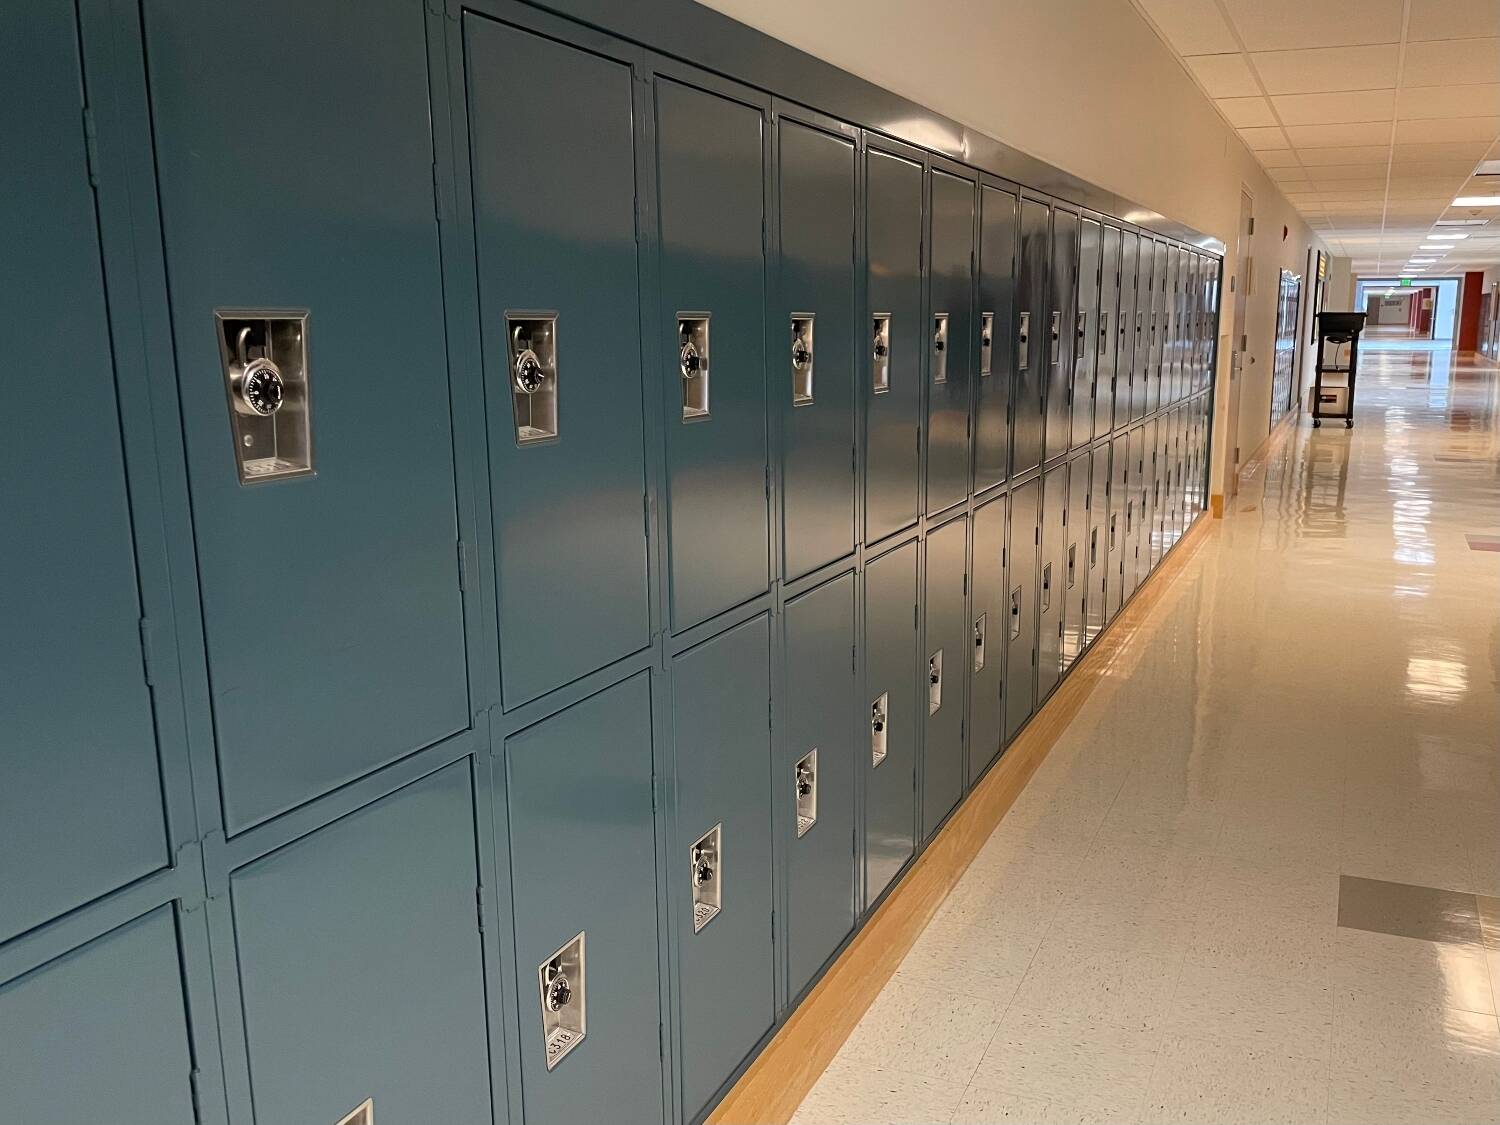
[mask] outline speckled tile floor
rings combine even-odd
[[[1500,536],[1500,370],[1485,361],[1402,343],[1363,352],[1354,430],[1307,422],[1251,480],[1145,626],[1130,659],[1095,692],[796,1115],[799,1125],[1017,1121],[1500,1122],[1500,747],[1500,555],[1470,548],[1467,536]],[[1474,895],[1480,926],[1452,925],[1454,899],[1375,885],[1371,881]]]

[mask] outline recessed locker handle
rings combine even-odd
[[[710,339],[709,334],[710,314],[681,312],[677,316],[679,368],[682,392],[682,422],[708,419],[710,415]]]
[[[1059,363],[1060,353],[1060,330],[1061,316],[1060,311],[1052,311],[1051,316],[1051,327],[1050,331],[1051,337],[1050,360],[1053,365]]]
[[[934,313],[933,322],[932,353],[932,366],[931,381],[935,384],[943,384],[947,382],[947,367],[949,316],[946,312]]]
[[[1091,569],[1097,566],[1098,552],[1098,526],[1091,528],[1090,535],[1089,565]]]
[[[1023,311],[1019,314],[1018,343],[1018,370],[1026,370],[1029,366],[1030,311]]]
[[[804,406],[814,404],[814,336],[815,314],[802,314],[793,314],[791,318],[791,365],[793,406]]]
[[[1051,573],[1052,565],[1049,561],[1042,569],[1040,609],[1044,612],[1050,609],[1051,599]]]
[[[1071,589],[1075,587],[1076,579],[1076,566],[1077,546],[1076,542],[1068,545],[1067,558],[1067,567],[1066,572],[1067,588]]]
[[[1109,315],[1107,310],[1101,310],[1100,315],[1099,342],[1099,351],[1102,355],[1107,349]]]
[[[985,651],[987,627],[987,614],[982,614],[974,621],[974,636],[975,646],[973,670],[977,672],[982,671],[985,665]]]
[[[1075,359],[1081,360],[1084,356],[1085,350],[1086,323],[1087,317],[1085,312],[1080,310],[1076,314],[1075,355]]]
[[[872,392],[878,394],[890,391],[890,343],[891,315],[887,313],[875,313],[873,317],[872,370]]]
[[[981,355],[980,374],[982,378],[990,375],[992,370],[992,352],[994,317],[994,312],[981,312],[981,331],[980,335]]]
[[[942,698],[943,655],[943,649],[938,649],[929,659],[928,675],[929,689],[929,714],[934,714],[941,708]]]
[[[1018,585],[1010,593],[1010,624],[1009,635],[1012,640],[1019,636],[1021,625],[1022,587]]]

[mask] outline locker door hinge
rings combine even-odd
[[[851,671],[857,671],[857,646],[851,646]]]
[[[914,631],[918,628],[919,622],[919,604],[914,603],[913,610],[913,621]]]
[[[202,1112],[202,1101],[200,1087],[200,1072],[196,1067],[189,1070],[189,1084],[191,1104],[194,1121],[201,1123],[203,1119]]]
[[[465,541],[459,540],[456,545],[458,556],[460,591],[466,593],[472,591],[475,587],[473,579],[473,564],[469,547]]]
[[[771,496],[771,490],[770,467],[768,463],[764,468],[764,488],[766,497],[769,503]]]
[[[433,161],[430,168],[432,182],[435,216],[439,224],[443,224],[444,218],[443,195],[440,182],[438,161]]]
[[[650,537],[651,515],[649,493],[643,491],[643,535],[649,544]]]
[[[1035,545],[1039,546],[1040,542],[1040,528],[1036,527],[1034,530],[1034,541]]]
[[[476,884],[476,914],[477,926],[479,933],[484,934],[486,929],[485,922],[485,913],[483,887],[482,884]]]
[[[967,595],[968,591],[968,575],[966,572],[963,577],[962,588],[963,595]]]
[[[1252,215],[1248,221],[1247,233],[1254,236],[1256,220]]]
[[[156,679],[154,671],[155,661],[151,623],[147,617],[141,617],[138,622],[138,627],[142,658],[142,669],[145,682],[148,687],[156,686]]]
[[[86,165],[88,179],[91,187],[97,188],[99,182],[98,175],[99,157],[98,153],[96,124],[91,110],[87,105],[82,108],[82,120],[85,143]]]

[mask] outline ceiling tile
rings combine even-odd
[[[1453,39],[1430,42],[1408,42],[1402,66],[1401,82],[1404,87],[1443,86],[1458,83],[1492,83],[1500,73],[1500,38],[1491,38]]]
[[[1389,155],[1389,144],[1374,145],[1325,147],[1321,146],[1304,146],[1299,148],[1298,152],[1304,163],[1321,165],[1326,164],[1352,164],[1385,163]]]
[[[1474,116],[1424,120],[1402,121],[1397,123],[1396,142],[1427,143],[1459,141],[1478,141],[1491,142],[1500,132],[1500,116]]]
[[[1403,142],[1399,137],[1392,150],[1394,163],[1411,163],[1438,159],[1445,160],[1464,160],[1477,164],[1484,154],[1486,146],[1483,141]]]
[[[1362,145],[1377,145],[1389,143],[1391,128],[1387,122],[1365,122],[1357,123],[1320,124],[1288,126],[1286,131],[1294,147],[1310,146],[1315,147]]]
[[[1500,36],[1500,4],[1493,0],[1412,0],[1408,37],[1410,41]]]
[[[1399,46],[1392,44],[1305,49],[1255,53],[1249,57],[1269,94],[1322,92],[1385,88],[1394,87],[1397,78]]]
[[[1402,88],[1397,105],[1397,116],[1402,119],[1429,119],[1447,117],[1500,116],[1500,81],[1491,83]],[[1500,56],[1496,57],[1495,71],[1500,75]]]
[[[1239,129],[1276,125],[1276,117],[1269,103],[1262,97],[1249,97],[1245,98],[1221,98],[1216,100],[1216,104],[1231,124]]]
[[[1294,150],[1287,148],[1258,150],[1256,154],[1261,164],[1269,170],[1283,168],[1300,168],[1300,162]]]
[[[1384,198],[1386,186],[1386,179],[1382,176],[1350,180],[1335,180],[1313,179],[1319,191],[1331,195],[1336,193],[1343,198],[1351,198],[1357,195],[1363,196],[1368,194]]]
[[[1243,54],[1239,53],[1202,55],[1188,57],[1184,60],[1210,96],[1216,98],[1242,97],[1259,95],[1260,91],[1258,83]]]
[[[1240,49],[1214,0],[1139,0],[1140,4],[1172,47],[1181,55],[1191,55],[1234,52]]]
[[[1251,150],[1269,149],[1284,149],[1288,147],[1288,141],[1279,127],[1254,127],[1239,129],[1239,135]]]
[[[1403,0],[1264,0],[1225,0],[1225,6],[1248,51],[1262,51],[1314,47],[1397,42],[1401,36]]]
[[[1322,182],[1355,180],[1376,177],[1384,178],[1387,172],[1387,164],[1383,162],[1364,164],[1304,164],[1307,175]]]
[[[1395,90],[1366,90],[1368,91],[1278,95],[1271,98],[1282,123],[1289,126],[1355,122],[1387,122],[1391,119],[1395,102]]]

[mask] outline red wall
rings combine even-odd
[[[1478,347],[1483,295],[1483,283],[1484,275],[1482,271],[1470,271],[1465,274],[1459,300],[1459,323],[1457,349],[1461,351],[1475,351]]]

